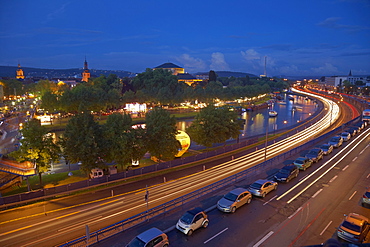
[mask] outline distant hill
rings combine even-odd
[[[82,68],[62,69],[43,69],[26,67],[22,67],[22,71],[23,70],[26,77],[33,77],[56,78],[68,78],[75,77],[80,78],[83,70]],[[116,74],[119,78],[127,77],[131,77],[135,76],[135,73],[119,70],[104,70],[90,69],[91,75],[97,77],[103,74],[107,76],[110,74]],[[9,77],[14,78],[16,74],[18,67],[14,66],[0,66],[0,77]]]
[[[215,71],[218,77],[247,77],[245,76],[254,77],[259,77],[253,74],[241,72],[224,71]],[[201,74],[206,74],[209,72],[198,72],[200,73],[196,73],[196,75]]]

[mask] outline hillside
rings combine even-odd
[[[253,74],[241,72],[224,71],[215,71],[218,77],[247,77],[245,76],[254,77],[259,77]],[[200,73],[196,73],[196,75],[201,74],[205,74],[209,72],[198,72]]]
[[[26,77],[33,77],[56,78],[61,78],[80,77],[83,70],[82,68],[62,69],[42,69],[38,68],[22,67],[22,71],[23,70]],[[119,77],[131,77],[135,76],[135,73],[119,70],[104,70],[90,69],[91,75],[97,77],[103,74],[107,76],[110,74],[115,74]],[[18,67],[14,66],[0,66],[0,77],[9,77],[14,78],[16,74]]]

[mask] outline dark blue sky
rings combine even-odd
[[[0,0],[0,65],[17,65],[19,61],[23,67],[50,68],[73,68],[82,67],[86,55],[90,68],[101,69],[124,70],[135,72],[142,72],[147,68],[152,68],[166,62],[172,62],[183,67],[190,73],[213,70],[226,70],[251,73],[259,75],[263,73],[264,57],[267,56],[267,75],[347,75],[350,69],[354,75],[370,74],[370,0],[227,0],[189,0],[185,1],[123,0],[68,0]]]

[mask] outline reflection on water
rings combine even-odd
[[[268,131],[271,132],[296,124],[299,122],[303,121],[309,117],[317,110],[317,105],[315,101],[310,99],[306,100],[305,97],[293,95],[294,102],[285,97],[283,104],[275,103],[270,107],[274,110],[278,112],[277,117],[269,117],[268,113],[269,109],[263,109],[251,112],[244,112],[240,117],[245,120],[245,124],[241,133],[242,136],[253,136],[262,134],[266,133],[266,123],[268,126]],[[177,128],[184,131],[191,125],[192,119],[181,121],[177,121]]]

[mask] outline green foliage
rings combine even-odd
[[[107,151],[106,156],[106,160],[110,161],[114,161],[122,166],[126,166],[132,163],[132,160],[140,160],[145,153],[146,152],[144,138],[144,134],[142,129],[132,129],[132,120],[129,114],[123,114],[116,113],[109,116],[106,123],[104,127],[104,135],[106,140],[105,145]]]
[[[180,147],[180,143],[176,139],[177,130],[176,127],[176,122],[175,118],[170,116],[169,112],[161,108],[155,108],[146,114],[146,141],[147,149],[151,155],[156,157],[160,159],[169,159],[174,157]]]
[[[7,80],[1,80],[1,83],[0,83],[3,87],[3,90],[4,96],[17,95],[21,95],[25,93],[25,91],[22,82],[18,80],[14,79],[11,79]]]
[[[104,154],[108,151],[104,147],[104,143],[103,132],[101,127],[98,123],[94,121],[93,115],[88,112],[84,112],[78,114],[70,119],[68,123],[63,137],[61,142],[63,149],[63,154],[68,156],[68,160],[75,163],[82,161],[81,169],[87,174],[91,171],[90,170],[96,167],[105,166],[102,164],[96,163],[103,158],[104,158]]]
[[[58,96],[49,91],[48,91],[42,96],[41,101],[41,108],[46,110],[47,111],[52,112],[56,111],[59,107]]]
[[[39,173],[40,183],[42,185],[41,178],[41,174],[47,172],[50,167],[51,162],[56,162],[59,160],[60,148],[58,144],[54,143],[52,136],[48,134],[45,128],[41,124],[39,120],[35,119],[31,119],[31,120],[25,123],[24,128],[20,131],[23,137],[20,148],[16,151],[11,153],[10,156],[14,157],[18,162],[30,161],[35,163],[37,171]]]
[[[187,132],[190,136],[192,140],[199,144],[207,147],[211,147],[213,143],[222,143],[231,138],[237,138],[240,133],[242,126],[238,119],[238,116],[236,112],[230,111],[228,107],[216,108],[210,105],[202,109],[196,117],[191,126],[187,130]]]

